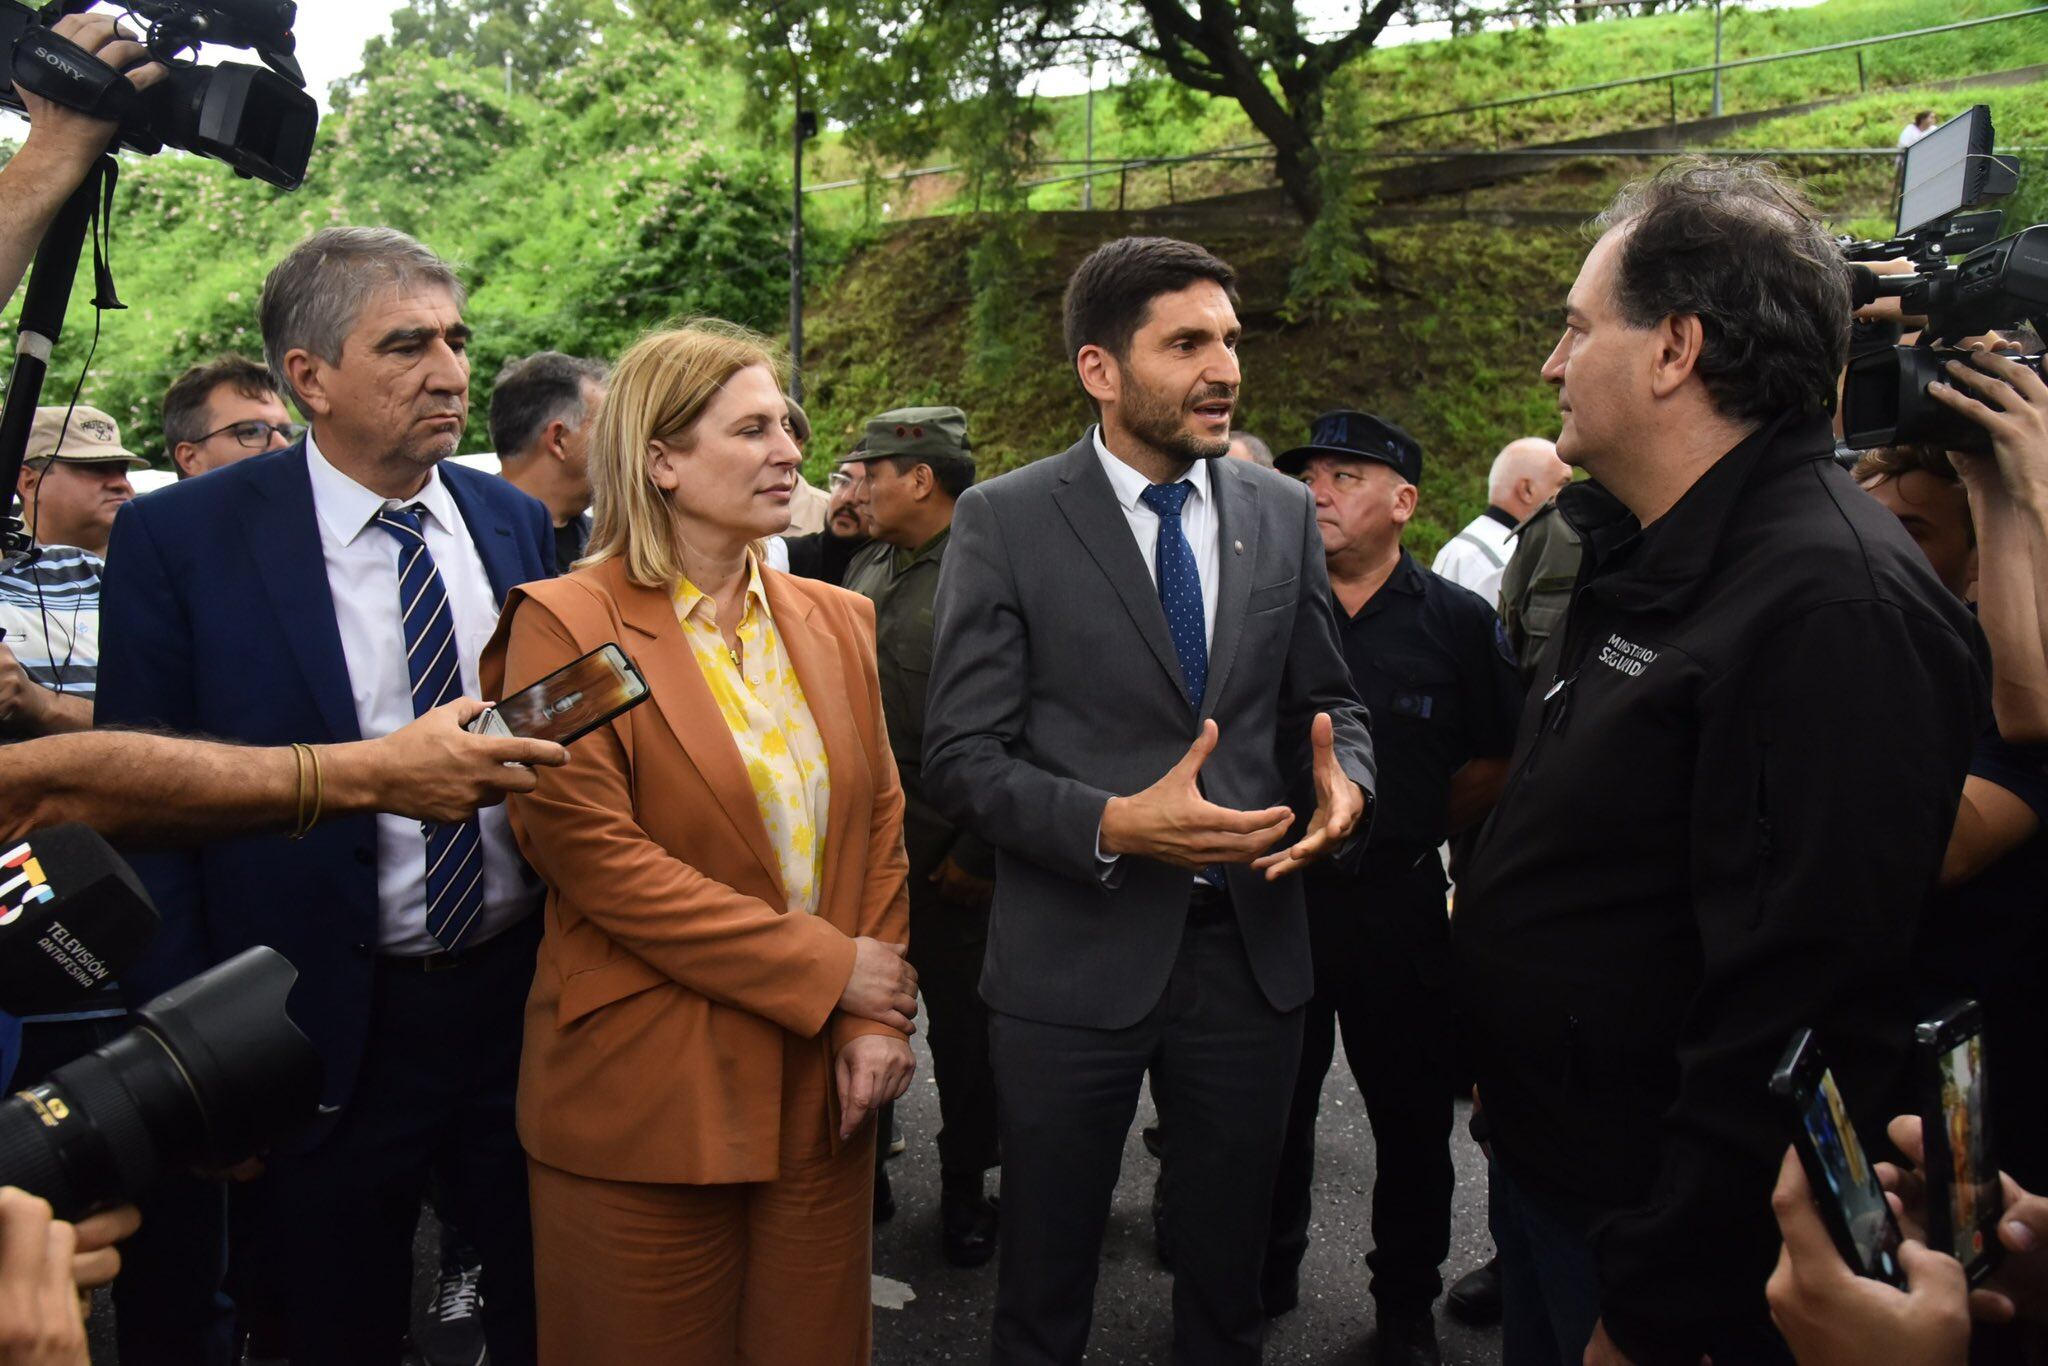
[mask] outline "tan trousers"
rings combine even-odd
[[[874,1125],[835,1155],[830,1151],[824,1088],[830,1081],[819,1045],[806,1041],[788,1051],[780,1179],[765,1183],[694,1185],[615,1182],[575,1175],[529,1159],[541,1366],[867,1366],[871,1339],[870,1281]]]

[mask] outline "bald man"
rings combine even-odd
[[[1497,606],[1503,571],[1509,557],[1511,532],[1571,480],[1570,468],[1559,459],[1553,441],[1532,437],[1515,440],[1498,452],[1488,476],[1489,507],[1441,548],[1431,567],[1435,573],[1477,593],[1490,604]]]

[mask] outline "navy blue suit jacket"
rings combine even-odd
[[[119,512],[112,535],[104,584],[97,725],[150,727],[262,745],[347,742],[362,739],[323,557],[303,442],[140,497]],[[289,1005],[293,1018],[315,1043],[326,1066],[322,1103],[339,1107],[352,1091],[368,1021],[378,914],[374,817],[357,815],[326,822],[296,844],[279,835],[220,840],[191,853],[136,853],[132,859],[165,922],[142,963],[122,975],[130,1000],[140,1002],[253,945],[271,945],[301,973]],[[499,603],[514,586],[554,575],[551,521],[542,504],[495,477],[444,461],[439,471],[470,531]]]

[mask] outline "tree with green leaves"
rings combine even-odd
[[[1234,100],[1273,147],[1276,177],[1301,218],[1313,223],[1324,207],[1323,147],[1326,95],[1337,71],[1373,46],[1395,15],[1434,5],[1427,0],[1362,0],[1356,19],[1324,34],[1298,12],[1294,0],[950,0],[942,6],[918,0],[646,0],[642,12],[675,30],[726,41],[751,73],[750,87],[763,102],[788,101],[794,88],[870,155],[902,160],[949,148],[978,176],[1008,184],[1029,154],[1037,110],[1021,92],[1028,76],[1094,53],[1120,53],[1159,70],[1188,90]]]
[[[397,53],[410,52],[469,61],[495,71],[508,65],[524,89],[582,59],[598,31],[621,16],[618,0],[412,0],[393,14],[391,35],[373,37],[366,45],[359,80],[382,73]]]

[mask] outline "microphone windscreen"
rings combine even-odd
[[[116,977],[139,957],[159,925],[159,916],[135,873],[102,838],[85,825],[73,823],[44,828],[11,847],[0,848],[0,1009],[21,1016],[61,1010]]]

